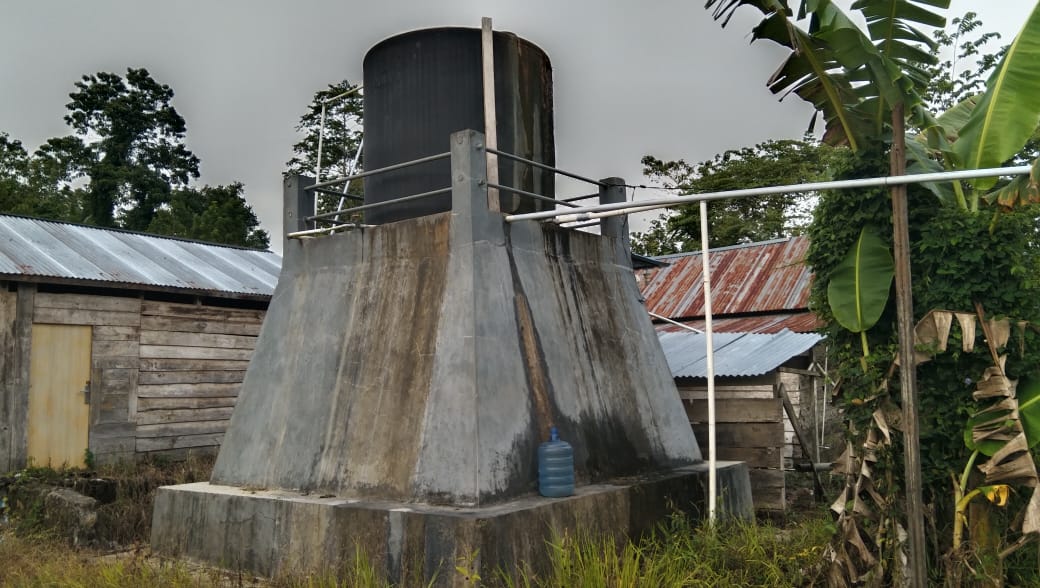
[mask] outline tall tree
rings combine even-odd
[[[186,186],[190,180],[199,177],[199,160],[184,144],[185,122],[172,105],[173,91],[169,86],[155,81],[146,69],[129,68],[125,77],[105,72],[83,76],[70,96],[65,120],[75,132],[73,136],[50,140],[43,148],[45,152],[68,154],[68,160],[77,172],[90,178],[87,193],[87,221],[98,226],[120,226],[133,230],[146,230],[158,208],[168,200],[173,189]]]
[[[262,249],[269,248],[269,235],[259,225],[258,219],[243,197],[243,185],[237,182],[227,186],[205,186],[199,189],[185,188],[174,191],[166,204],[156,211],[147,232]]]
[[[295,129],[305,136],[293,146],[294,157],[287,162],[287,174],[302,174],[313,175],[317,167],[319,146],[321,142],[321,161],[322,179],[347,175],[361,145],[363,112],[363,101],[357,85],[345,79],[316,92]],[[323,109],[325,114],[322,129],[322,117]]]
[[[677,190],[684,194],[708,193],[758,187],[794,184],[825,179],[836,159],[845,153],[808,138],[802,141],[786,140],[770,140],[751,147],[727,151],[709,160],[694,164],[681,160],[665,162],[649,155],[643,158],[644,174],[668,188]],[[732,199],[712,202],[709,208],[709,246],[718,247],[798,235],[810,220],[814,195],[790,193],[760,198]],[[651,248],[661,249],[664,244],[682,243],[684,249],[695,250],[700,248],[700,226],[698,206],[683,206],[670,216],[662,217],[658,225],[651,227],[651,232],[634,236],[634,248],[644,248],[643,240],[649,237],[656,244]]]
[[[82,220],[83,212],[83,190],[72,186],[67,163],[55,152],[42,152],[30,155],[18,140],[10,138],[6,133],[0,132],[0,211],[17,214],[74,222]]]

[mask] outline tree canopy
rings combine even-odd
[[[0,132],[0,211],[10,213],[205,240],[222,243],[267,248],[268,238],[243,196],[243,185],[237,182],[227,186],[193,186],[199,175],[199,160],[185,145],[186,123],[172,104],[173,89],[154,80],[145,68],[129,68],[125,76],[107,72],[85,75],[75,83],[64,119],[73,133],[49,139],[34,153],[30,154],[19,141]]]

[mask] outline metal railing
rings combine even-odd
[[[365,197],[346,193],[346,188],[353,181],[433,162],[451,158],[450,151],[318,182],[301,189],[314,194],[326,194],[340,197],[340,203],[336,210],[303,216],[304,229],[286,233],[286,238],[293,238],[327,235],[338,231],[375,226],[361,222],[357,215],[367,211],[452,193],[453,188],[448,187],[367,204],[343,208],[343,198],[363,202]],[[582,209],[577,201],[600,198],[609,184],[559,168],[497,149],[485,147],[482,141],[475,143],[476,149],[518,163],[600,187],[600,192],[565,198],[559,198],[493,182],[481,181],[481,185],[485,191],[489,189],[518,196],[529,200],[550,203],[555,207]],[[576,229],[601,224],[596,220],[565,227]],[[318,227],[318,223],[327,223],[333,226]],[[344,217],[357,222],[341,222]]]

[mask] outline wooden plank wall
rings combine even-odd
[[[140,357],[136,402],[132,407],[136,420],[136,452],[183,452],[219,446],[226,429],[260,330],[264,311],[145,301],[141,308]]]
[[[784,510],[786,503],[785,481],[783,468],[784,432],[784,418],[781,400],[774,397],[772,377],[740,379],[716,385],[716,424],[717,458],[721,460],[744,461],[748,465],[754,503],[757,510]],[[678,383],[679,392],[702,453],[706,460],[708,451],[707,398],[706,384],[694,385]]]
[[[190,451],[215,450],[223,438],[265,311],[144,300],[140,298],[57,293],[38,293],[33,320],[39,323],[93,325],[90,448],[98,460],[111,461],[131,458],[136,454],[158,452],[180,456]]]
[[[30,349],[33,302],[36,288],[30,284],[18,284],[11,287],[6,283],[0,283],[0,474],[26,466],[28,439],[27,435],[28,413]]]

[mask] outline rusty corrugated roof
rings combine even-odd
[[[281,263],[280,256],[272,252],[233,247],[172,238],[9,215],[0,215],[0,277],[49,278],[84,282],[89,285],[131,287],[136,286],[186,291],[215,296],[241,295],[270,297],[277,282]]]
[[[803,261],[809,242],[807,236],[714,249],[709,252],[712,275],[712,314],[718,318],[736,317],[753,318],[762,323],[765,314],[783,314],[790,315],[806,313],[810,290],[811,274]],[[647,273],[641,289],[649,312],[677,320],[704,317],[702,263],[700,251],[655,258],[667,262],[669,266],[653,270],[641,270]],[[805,317],[797,319],[805,324]],[[780,324],[773,332],[785,326]],[[746,331],[758,329],[735,329]]]
[[[765,334],[771,334],[779,332],[785,329],[798,333],[807,333],[816,331],[822,324],[813,313],[807,311],[796,313],[782,313],[757,316],[735,317],[723,317],[713,316],[712,331],[731,333],[745,332]],[[681,321],[685,326],[700,330],[705,330],[706,326],[703,318]],[[665,323],[655,325],[658,332],[670,332],[684,330],[680,327]]]

